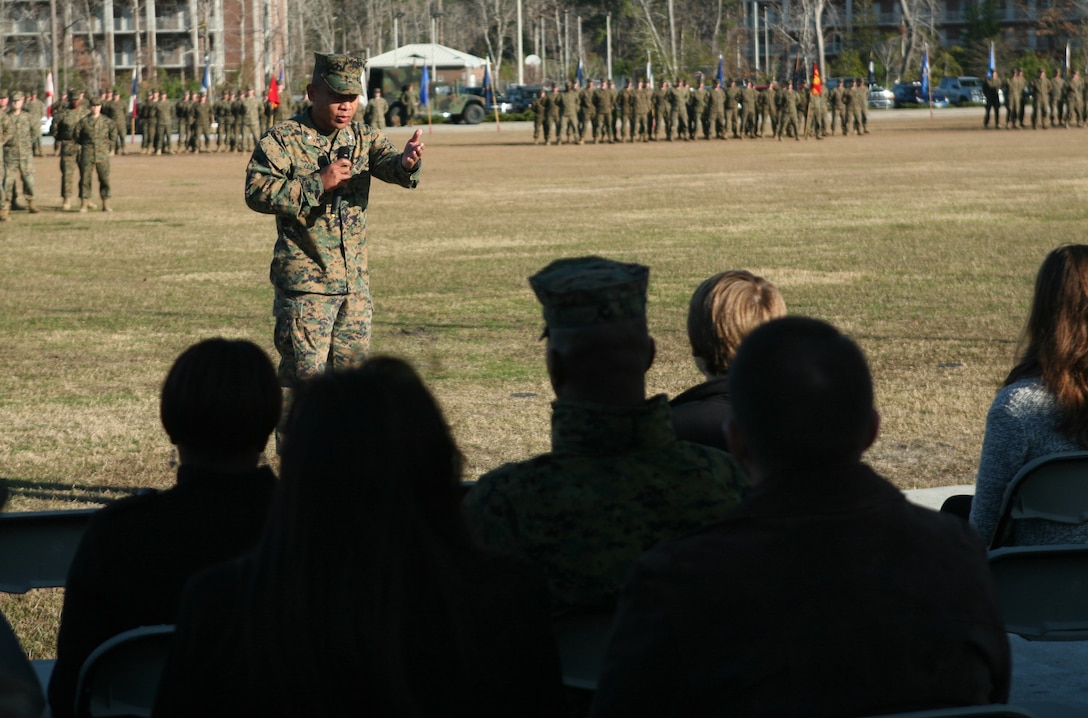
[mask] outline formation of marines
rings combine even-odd
[[[1026,129],[1026,107],[1030,102],[1031,108],[1030,124],[1032,129],[1081,127],[1085,126],[1085,112],[1088,105],[1088,86],[1084,81],[1079,70],[1067,71],[1055,69],[1050,77],[1043,68],[1030,82],[1021,69],[1015,68],[1006,79],[996,69],[984,82],[983,91],[985,102],[984,128],[989,128],[992,113],[994,129],[1001,129],[1000,110],[1005,107],[1005,129]]]
[[[773,83],[760,89],[750,80],[715,81],[710,88],[701,80],[691,87],[683,78],[672,84],[664,80],[655,88],[646,81],[628,81],[622,90],[616,88],[613,81],[589,81],[584,88],[569,82],[562,89],[557,85],[541,90],[531,106],[534,116],[534,144],[570,144],[669,141],[744,139],[793,137],[798,140],[807,137],[821,139],[831,134],[867,134],[868,87],[856,80],[851,87],[836,86],[833,90],[814,94],[805,83]]]

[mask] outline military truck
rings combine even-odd
[[[429,93],[429,109],[418,104],[416,110],[417,117],[426,118],[426,110],[430,110],[432,118],[444,118],[454,122],[469,124],[479,124],[487,113],[482,97],[461,91],[459,87],[443,82],[431,81]],[[407,68],[373,68],[369,70],[368,95],[372,97],[375,89],[380,89],[389,105],[386,121],[388,126],[407,125],[407,110],[400,100],[403,90],[409,83],[413,84],[417,97],[423,68]]]

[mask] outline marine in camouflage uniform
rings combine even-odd
[[[213,105],[213,114],[215,115],[217,123],[217,131],[216,152],[226,152],[229,148],[229,143],[230,125],[232,121],[232,116],[230,110],[229,93],[224,93]]]
[[[11,117],[7,110],[8,97],[5,91],[0,90],[0,167],[4,166],[4,147],[12,136],[13,130],[13,125]],[[6,207],[7,197],[4,190],[4,182],[0,176],[0,207]],[[9,213],[7,209],[0,209],[0,221],[7,221],[9,218]]]
[[[90,201],[92,197],[94,173],[97,174],[102,207],[102,211],[110,212],[109,200],[111,195],[110,186],[110,153],[116,137],[116,127],[113,121],[101,114],[101,100],[96,98],[91,100],[91,110],[76,127],[74,133],[75,142],[80,145],[80,186],[81,212],[85,212],[92,207]]]
[[[1074,70],[1072,75],[1066,83],[1064,89],[1066,108],[1066,127],[1071,121],[1075,123],[1077,127],[1083,127],[1084,123],[1084,111],[1083,94],[1084,84],[1080,74],[1079,70]]]
[[[595,110],[593,125],[594,142],[615,142],[614,105],[615,91],[607,86],[611,83],[602,83],[602,87],[598,88],[592,97]]]
[[[670,132],[674,124],[676,131],[677,140],[686,141],[694,137],[689,134],[690,130],[688,108],[691,92],[685,80],[678,79],[670,97],[671,102],[670,107],[671,113]]]
[[[33,155],[33,135],[40,132],[40,126],[31,124],[32,120],[29,114],[22,109],[25,99],[24,93],[15,90],[10,97],[9,119],[11,131],[3,145],[3,165],[4,169],[3,190],[3,198],[0,202],[0,217],[7,218],[10,204],[14,200],[17,182],[21,181],[22,189],[29,213],[40,212],[34,201],[35,191]]]
[[[55,146],[59,148],[61,180],[61,194],[63,202],[62,209],[67,210],[71,208],[71,200],[76,196],[76,180],[78,173],[80,148],[75,139],[75,129],[87,112],[78,108],[78,104],[75,98],[69,97],[70,108],[54,118],[51,134],[55,141]]]
[[[339,109],[350,102],[354,106],[363,90],[361,82],[362,59],[347,56],[315,54],[313,81],[307,90],[315,106],[273,127],[260,140],[247,166],[245,201],[253,211],[276,215],[277,235],[269,276],[274,286],[275,344],[280,355],[279,377],[289,404],[291,387],[329,367],[341,368],[359,362],[368,352],[372,312],[367,255],[366,211],[372,177],[412,189],[418,184],[422,146],[418,129],[402,154],[389,142],[383,131],[341,117]],[[339,176],[343,182],[338,189],[325,190],[326,183]]]
[[[211,118],[212,106],[207,103],[207,94],[202,94],[196,97],[191,111],[194,123],[191,138],[191,148],[193,152],[207,153],[211,150]]]
[[[547,99],[545,121],[545,144],[548,144],[551,137],[555,140],[550,143],[556,145],[560,144],[562,121],[562,105],[560,101],[560,95],[557,82],[552,87]]]
[[[1045,70],[1041,69],[1038,76],[1031,84],[1032,94],[1032,110],[1031,123],[1032,129],[1047,129],[1050,91],[1050,82],[1046,75]]]
[[[544,308],[549,362],[558,399],[552,405],[552,451],[525,461],[505,465],[483,475],[464,500],[466,515],[479,540],[490,549],[521,554],[543,569],[555,607],[611,607],[635,560],[649,548],[702,527],[734,508],[747,492],[747,481],[730,455],[710,447],[677,440],[665,396],[638,401],[644,394],[644,377],[653,349],[646,327],[645,305],[649,269],[643,266],[587,257],[557,260],[529,280]],[[601,371],[617,377],[612,389],[591,401],[583,393]],[[629,361],[616,361],[619,356],[635,357]]]
[[[255,147],[260,138],[260,119],[263,109],[261,100],[255,96],[255,91],[250,87],[242,101],[243,113],[243,126],[241,144],[243,151],[252,151]]]
[[[733,138],[740,138],[738,131],[740,128],[740,124],[738,107],[741,101],[741,90],[737,86],[735,80],[731,80],[728,87],[725,90],[725,125],[726,135],[732,133]]]
[[[701,126],[704,140],[709,140],[709,125],[708,106],[711,92],[705,87],[704,81],[700,80],[696,89],[692,92],[689,110],[690,136],[694,141]]]
[[[565,135],[567,144],[573,144],[579,141],[578,118],[579,91],[568,81],[565,92],[559,93],[558,100],[561,112],[560,123],[560,131],[557,135],[557,145],[561,135]]]
[[[31,120],[31,124],[34,129],[32,143],[32,153],[34,157],[39,157],[43,156],[41,144],[41,123],[45,116],[46,111],[44,103],[38,99],[37,92],[32,92],[27,99],[25,105],[25,110],[28,114]]]
[[[801,128],[798,114],[799,96],[791,82],[784,91],[778,93],[779,111],[779,123],[777,133],[777,137],[780,142],[784,133],[788,134],[792,130],[794,138],[800,141]]]
[[[726,100],[726,93],[720,82],[716,80],[713,89],[711,90],[709,104],[707,112],[708,116],[707,122],[708,127],[712,128],[716,139],[726,139],[728,132],[728,126],[726,122],[725,106]]]
[[[387,102],[382,95],[379,87],[374,90],[374,97],[370,99],[366,106],[365,115],[365,119],[366,123],[375,128],[382,129],[386,128],[386,117],[389,107]]]
[[[596,122],[596,109],[594,101],[596,90],[595,85],[593,80],[589,80],[587,87],[579,90],[578,99],[578,108],[580,132],[578,136],[578,144],[584,144],[587,135],[593,135]]]
[[[547,92],[542,88],[531,104],[530,108],[534,115],[534,122],[533,145],[538,144],[542,141],[547,144],[549,136],[549,132],[545,125],[545,119],[547,110],[547,106],[549,102]]]

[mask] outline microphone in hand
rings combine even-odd
[[[336,159],[338,161],[342,159],[351,159],[353,151],[353,146],[342,146],[337,150]],[[342,198],[341,190],[337,190],[333,202],[333,211],[335,214],[339,214]]]

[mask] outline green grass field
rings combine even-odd
[[[371,279],[376,303],[373,350],[412,360],[440,399],[467,459],[467,479],[502,463],[547,450],[550,392],[542,360],[540,311],[525,278],[554,258],[594,253],[651,266],[650,321],[659,356],[647,379],[650,392],[675,394],[699,380],[683,333],[687,299],[700,280],[725,268],[747,268],[779,284],[791,312],[827,319],[857,338],[872,363],[884,429],[868,460],[902,488],[972,482],[989,401],[1013,360],[1036,267],[1056,244],[1082,241],[1088,215],[1088,131],[982,131],[980,108],[964,110],[871,113],[869,136],[803,141],[742,141],[533,147],[528,124],[425,129],[426,155],[421,187],[413,191],[375,183],[370,198]],[[0,276],[0,475],[13,491],[8,511],[74,508],[173,483],[170,446],[157,419],[158,386],[179,351],[201,338],[218,335],[252,339],[273,354],[269,266],[275,221],[247,210],[242,199],[244,155],[114,157],[114,213],[60,213],[58,160],[37,160],[38,216],[17,212],[0,230],[6,261]],[[52,591],[0,602],[34,655],[50,655],[59,598]],[[398,127],[388,134],[402,145],[410,131]]]

